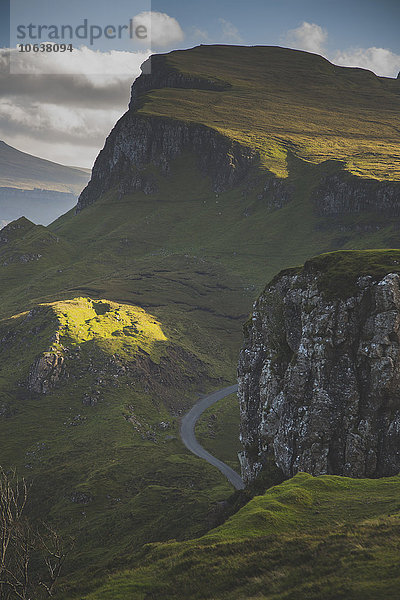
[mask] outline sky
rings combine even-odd
[[[90,168],[110,131],[120,116],[127,110],[132,82],[140,73],[140,64],[153,52],[163,52],[205,44],[225,43],[247,45],[279,45],[321,54],[336,65],[366,67],[381,76],[396,77],[400,70],[400,37],[397,32],[400,19],[400,0],[251,0],[239,2],[234,0],[113,0],[0,0],[0,123],[0,139],[22,151],[60,163]],[[20,52],[17,44],[32,44],[49,43],[55,49],[50,52]],[[60,52],[62,42],[72,49]]]

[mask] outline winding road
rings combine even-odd
[[[244,489],[245,485],[240,475],[226,464],[215,457],[203,448],[196,439],[195,434],[195,426],[198,419],[205,410],[212,405],[223,398],[237,391],[238,387],[236,384],[219,390],[200,399],[182,419],[180,432],[182,440],[185,445],[192,453],[208,462],[220,470],[223,474],[236,489]]]

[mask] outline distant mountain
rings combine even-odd
[[[56,218],[70,209],[76,202],[77,197],[86,184],[90,176],[90,170],[65,166],[24,153],[0,140],[0,226],[19,217],[25,216],[35,222],[47,225]]]

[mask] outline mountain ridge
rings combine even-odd
[[[40,176],[42,173],[45,178],[42,183],[40,189],[46,189],[43,185],[57,184],[49,189],[54,191],[79,193],[81,184],[90,173],[90,169],[66,166],[52,161],[34,156],[26,152],[14,148],[1,139],[0,142],[0,187],[6,187],[8,182],[14,182],[15,174],[11,169],[19,168],[18,177],[18,185],[22,185],[20,189],[34,189],[27,186],[36,185],[38,189],[37,181],[41,181]]]
[[[40,222],[47,225],[74,205],[77,198],[90,177],[90,170],[74,167],[67,167],[51,161],[34,156],[11,147],[5,141],[0,141],[0,222],[6,223],[24,215],[36,222]]]

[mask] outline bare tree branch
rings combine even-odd
[[[0,465],[0,600],[39,600],[44,594],[48,597],[53,597],[65,561],[74,544],[72,538],[66,543],[55,529],[46,523],[41,523],[39,527],[33,527],[26,515],[29,487],[24,478],[19,478],[14,470],[7,472]]]

